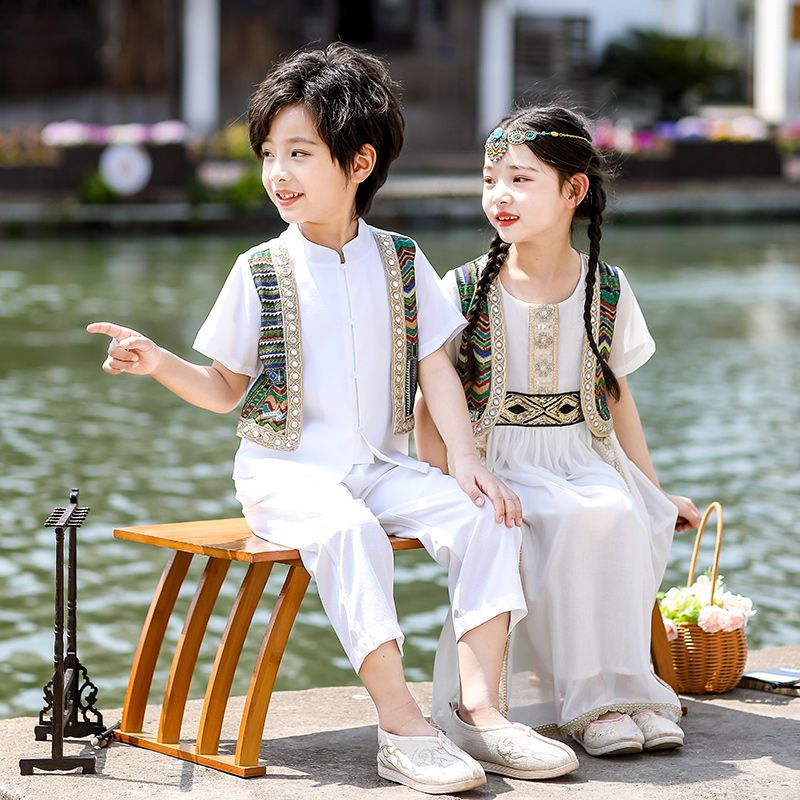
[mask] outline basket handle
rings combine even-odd
[[[716,510],[716,540],[713,565],[711,584],[710,604],[713,604],[715,590],[718,570],[723,528],[723,510],[721,505],[718,501],[714,501],[707,508],[698,527],[692,555],[687,583],[687,586],[691,586],[694,581],[696,565],[701,541],[707,523],[712,513]]]

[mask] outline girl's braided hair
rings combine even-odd
[[[586,195],[576,209],[574,219],[588,219],[589,258],[585,284],[585,296],[583,318],[588,343],[602,370],[607,390],[615,399],[619,399],[620,387],[615,375],[601,354],[595,339],[591,321],[591,306],[595,288],[600,251],[601,229],[606,202],[605,182],[611,171],[602,156],[589,142],[567,137],[541,136],[525,143],[539,160],[550,165],[558,172],[561,185],[577,173],[585,173],[589,180],[589,187]],[[582,114],[558,105],[550,105],[523,109],[499,123],[504,129],[517,128],[566,133],[591,139],[587,120]],[[474,297],[467,315],[468,324],[463,335],[464,342],[468,339],[478,322],[479,311],[486,301],[489,289],[506,260],[510,247],[496,232],[488,252],[486,264],[478,281]],[[468,368],[474,371],[475,363],[472,348],[467,349]]]

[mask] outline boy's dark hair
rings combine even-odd
[[[601,366],[608,391],[617,400],[620,395],[619,382],[597,347],[591,322],[591,306],[596,281],[600,250],[601,230],[606,202],[606,183],[613,172],[601,153],[590,143],[591,137],[589,120],[579,112],[561,105],[544,105],[523,108],[500,122],[500,127],[528,129],[539,131],[555,131],[585,138],[579,139],[567,137],[540,137],[524,143],[539,159],[553,167],[558,172],[561,185],[577,173],[585,173],[589,180],[588,192],[576,209],[573,219],[584,219],[588,221],[587,233],[589,238],[588,267],[585,283],[584,324],[588,343]],[[467,316],[468,324],[462,335],[465,340],[477,324],[479,313],[492,283],[506,259],[510,246],[495,232],[488,253],[488,258],[477,285],[474,298]],[[468,351],[469,364],[474,368],[474,355],[470,347]]]
[[[251,97],[248,109],[249,136],[251,147],[258,157],[262,157],[261,146],[266,139],[275,116],[282,108],[295,104],[303,105],[315,121],[317,131],[334,159],[348,175],[358,153],[365,144],[373,145],[377,154],[376,163],[370,176],[358,186],[355,201],[355,215],[360,217],[366,214],[376,193],[386,180],[390,164],[399,155],[403,142],[404,122],[396,92],[398,87],[392,80],[383,62],[365,52],[338,41],[323,49],[297,51],[278,63],[270,72]]]

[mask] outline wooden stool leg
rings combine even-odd
[[[209,620],[231,561],[210,557],[198,586],[187,615],[183,630],[175,651],[165,693],[159,725],[157,741],[164,743],[178,743],[187,699],[201,644],[206,631]]]
[[[218,649],[206,692],[197,735],[196,751],[201,754],[217,755],[223,719],[230,693],[232,682],[246,636],[249,630],[253,615],[261,598],[272,568],[272,562],[251,563],[243,580]]]
[[[677,692],[677,679],[672,658],[671,650],[664,625],[658,602],[656,601],[652,611],[651,634],[651,654],[655,673]]]
[[[291,566],[271,616],[253,673],[241,721],[234,761],[237,766],[244,767],[257,764],[266,716],[278,669],[291,628],[310,580],[310,575],[301,565]]]
[[[163,572],[152,601],[144,624],[134,659],[124,703],[120,731],[137,732],[141,731],[146,706],[156,662],[162,645],[167,625],[180,589],[185,578],[192,559],[192,553],[174,551]]]

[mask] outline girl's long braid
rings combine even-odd
[[[510,245],[502,240],[499,234],[495,233],[488,251],[486,264],[479,278],[474,296],[467,315],[468,323],[462,335],[462,341],[468,341],[477,324],[481,308],[485,302],[491,285],[497,276],[507,257]],[[474,375],[476,368],[474,352],[472,347],[467,348],[467,362],[470,374]]]
[[[585,297],[583,315],[585,329],[588,343],[592,351],[601,367],[607,390],[614,399],[618,400],[620,396],[620,389],[619,384],[612,370],[601,354],[594,336],[591,315],[591,308],[594,294],[600,251],[601,229],[606,201],[606,194],[600,179],[594,176],[590,176],[589,190],[584,201],[588,218],[589,258],[585,285]]]

